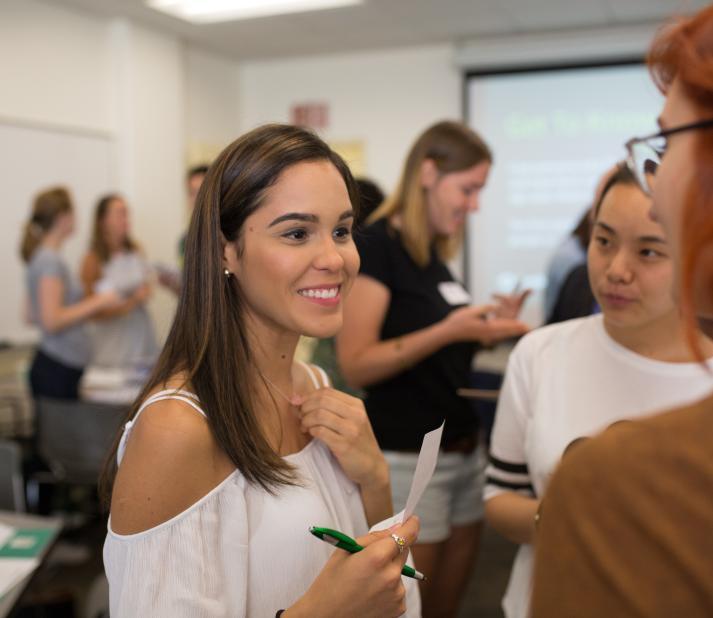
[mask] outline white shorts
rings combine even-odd
[[[486,459],[483,445],[478,445],[474,452],[468,455],[455,452],[440,452],[437,464],[432,478],[414,512],[420,519],[419,543],[434,543],[446,540],[451,535],[451,527],[469,524],[482,520],[484,516],[483,492],[485,477]],[[395,513],[404,508],[415,470],[418,454],[398,451],[385,451],[384,455],[390,468],[392,494]]]

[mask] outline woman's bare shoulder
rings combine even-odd
[[[118,534],[131,534],[147,530],[168,520],[184,511],[208,493],[234,471],[234,467],[217,444],[205,417],[189,404],[177,399],[168,399],[154,403],[144,410],[133,426],[114,486],[111,505],[112,529]]]

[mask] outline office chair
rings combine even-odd
[[[25,512],[25,505],[22,470],[22,454],[19,445],[12,441],[8,440],[0,439],[0,510],[5,510],[17,512]]]

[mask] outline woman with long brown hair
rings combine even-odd
[[[77,399],[79,382],[91,355],[91,343],[84,324],[87,319],[116,304],[119,299],[116,293],[109,291],[84,298],[80,286],[75,280],[60,253],[62,246],[74,230],[74,210],[69,192],[63,187],[53,187],[39,193],[35,198],[31,217],[26,225],[20,249],[21,257],[27,265],[26,277],[28,290],[30,319],[41,329],[41,339],[30,369],[30,384],[33,395],[55,398]]]
[[[91,327],[93,342],[92,363],[103,366],[120,367],[134,367],[138,365],[152,365],[158,353],[158,346],[150,316],[146,304],[150,296],[149,268],[140,249],[131,236],[128,208],[124,199],[119,194],[109,194],[100,198],[95,209],[93,232],[89,250],[82,261],[81,276],[85,294],[89,296],[98,290],[107,288],[116,290],[121,293],[123,301],[115,307],[97,314]]]
[[[267,125],[248,133],[228,146],[211,166],[199,194],[186,241],[184,278],[176,316],[156,367],[130,415],[115,450],[119,470],[108,469],[105,482],[113,484],[109,528],[104,550],[112,618],[229,616],[376,616],[419,615],[418,591],[411,584],[408,600],[400,571],[419,529],[415,517],[391,531],[367,535],[367,528],[392,514],[388,472],[360,400],[329,388],[323,371],[293,361],[298,336],[332,337],[342,324],[342,305],[360,264],[350,232],[357,198],[351,174],[342,159],[312,133],[285,125]],[[353,556],[310,537],[309,526],[330,526],[357,538],[366,548]]]
[[[588,616],[707,617],[713,613],[713,397],[695,404],[611,428],[597,438],[581,444],[566,455],[543,500],[539,519],[533,599],[533,617]],[[680,20],[659,32],[648,57],[653,78],[666,97],[658,134],[629,141],[630,163],[643,189],[653,196],[652,213],[667,233],[678,280],[677,294],[692,350],[702,359],[698,326],[711,335],[713,320],[713,83],[713,6]]]
[[[337,352],[341,370],[348,383],[366,390],[366,407],[377,438],[389,461],[394,501],[397,511],[405,505],[423,434],[445,422],[442,449],[435,473],[420,503],[421,533],[413,554],[417,565],[430,579],[422,588],[425,617],[455,615],[475,558],[482,519],[483,456],[477,447],[477,418],[468,402],[457,395],[457,388],[468,386],[472,358],[479,343],[490,343],[526,332],[528,328],[514,318],[525,295],[509,300],[509,307],[471,306],[469,296],[447,267],[459,248],[467,215],[478,208],[479,194],[487,180],[492,160],[490,149],[477,134],[461,123],[446,121],[431,126],[418,137],[407,156],[398,188],[370,218],[370,225],[358,236],[362,267],[345,310],[345,324],[337,338]]]

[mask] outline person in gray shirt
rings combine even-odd
[[[120,194],[108,194],[100,198],[95,209],[94,228],[89,250],[83,259],[80,274],[85,295],[90,296],[97,292],[115,288],[122,296],[122,302],[113,308],[97,314],[89,329],[92,339],[92,365],[138,369],[151,367],[158,356],[159,349],[152,321],[147,306],[151,291],[150,281],[151,271],[141,249],[132,237],[128,205]]]
[[[29,317],[40,329],[41,339],[30,369],[30,385],[34,397],[77,399],[79,381],[90,356],[91,345],[83,323],[97,313],[120,302],[120,297],[113,290],[83,299],[83,290],[72,276],[60,253],[63,242],[74,232],[74,210],[69,192],[64,187],[54,187],[39,193],[34,200],[32,214],[26,225],[20,251],[22,259],[27,265],[26,278],[29,302]]]

